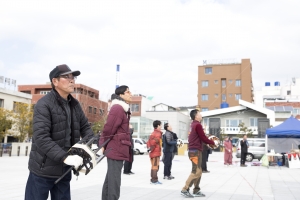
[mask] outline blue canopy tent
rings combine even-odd
[[[283,152],[287,152],[291,150],[292,148],[297,149],[298,149],[298,145],[300,144],[300,121],[291,116],[290,118],[289,118],[281,124],[273,128],[270,128],[266,130],[267,143],[267,150],[274,149],[276,153],[277,152],[279,153]]]

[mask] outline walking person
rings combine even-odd
[[[159,169],[160,158],[161,154],[162,137],[161,126],[161,121],[155,120],[153,123],[154,130],[150,136],[148,141],[147,142],[147,146],[149,149],[150,153],[149,153],[151,164],[151,178],[150,183],[153,184],[157,185],[162,184],[162,183],[158,181],[158,178],[157,173]]]
[[[119,199],[120,195],[121,177],[121,173],[123,165],[123,161],[127,161],[131,162],[132,154],[131,148],[132,144],[130,137],[129,123],[131,112],[130,114],[129,103],[131,100],[132,96],[128,86],[123,85],[115,89],[115,94],[112,94],[111,99],[111,108],[109,112],[106,124],[104,126],[103,132],[101,135],[99,145],[103,144],[108,139],[110,139],[109,143],[102,149],[107,151],[107,171],[105,179],[102,190],[102,200],[115,200]]]
[[[201,192],[200,191],[200,183],[202,172],[201,166],[202,164],[202,153],[203,149],[202,142],[206,143],[207,144],[216,145],[219,143],[216,141],[212,141],[207,138],[204,133],[203,130],[201,123],[202,117],[200,113],[197,109],[195,109],[190,112],[190,116],[193,121],[191,125],[191,130],[188,139],[189,144],[188,151],[188,156],[192,163],[192,171],[187,180],[184,187],[183,187],[181,191],[181,195],[182,195],[189,198],[198,197],[204,197],[205,195]],[[193,194],[194,195],[190,194],[189,190],[192,185],[194,185]]]
[[[32,146],[30,154],[28,167],[30,171],[26,186],[25,196],[25,200],[44,200],[48,199],[49,191],[52,200],[71,200],[70,187],[70,183],[72,176],[71,171],[56,184],[55,181],[59,178],[73,165],[76,170],[83,162],[83,158],[77,155],[68,155],[68,150],[82,138],[89,139],[93,137],[93,132],[83,111],[79,102],[71,95],[74,91],[76,77],[80,75],[80,71],[73,71],[66,65],[59,65],[52,70],[49,75],[50,81],[52,86],[52,90],[38,101],[34,108],[33,121],[33,133]]]
[[[174,139],[172,131],[172,127],[168,124],[170,123],[165,123],[164,128],[166,131],[163,137],[163,142],[164,146],[163,148],[164,158],[163,163],[164,161],[164,177],[163,179],[171,180],[175,178],[172,176],[171,175],[171,170],[173,157],[174,153],[174,149],[177,144],[177,141],[175,140]]]
[[[243,137],[243,140],[240,141],[241,149],[241,157],[240,166],[242,167],[246,167],[245,163],[246,159],[246,156],[248,152],[249,144],[247,140],[247,136],[246,133]]]
[[[231,141],[230,141],[228,136],[226,136],[224,142],[224,165],[232,165],[232,145]]]
[[[211,172],[207,170],[207,156],[209,147],[204,143],[202,143],[203,150],[202,153],[202,163],[201,167],[202,169],[202,173],[209,173]]]
[[[132,145],[130,150],[131,152],[131,162],[129,161],[125,161],[124,164],[124,169],[123,174],[129,175],[133,175],[134,173],[131,171],[132,167],[134,154],[133,151],[134,145],[132,137],[132,135],[134,131],[134,130],[131,124],[129,126],[130,131],[130,135],[131,145]]]

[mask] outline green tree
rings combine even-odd
[[[103,129],[107,119],[107,116],[103,116],[100,120],[92,124],[92,129],[94,133],[95,134],[96,134],[100,131],[103,131]]]
[[[247,135],[248,138],[253,138],[253,132],[250,128],[249,130],[248,127],[246,127],[244,122],[240,123],[238,127],[240,127],[240,133],[248,134]]]
[[[33,119],[33,105],[31,104],[22,103],[18,102],[15,102],[14,107],[14,116],[13,114],[14,125],[18,132],[17,136],[16,134],[15,136],[20,140],[18,141],[22,142],[24,141],[26,137],[32,137],[33,129],[32,123]]]
[[[11,112],[3,108],[0,108],[0,144],[2,140],[5,136],[7,132],[7,130],[11,129],[12,127],[12,120],[10,119],[11,115]]]

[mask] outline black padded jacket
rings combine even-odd
[[[53,90],[38,101],[34,108],[33,127],[33,135],[32,146],[29,158],[29,170],[33,173],[39,176],[51,178],[59,178],[63,173],[63,167],[66,166],[63,162],[68,155],[65,149],[65,138],[67,122],[67,117],[65,109],[62,104],[62,97],[58,94],[56,90]],[[70,101],[71,119],[71,145],[73,145],[79,141],[80,137],[88,139],[93,137],[93,133],[86,117],[83,112],[80,103],[69,94]]]

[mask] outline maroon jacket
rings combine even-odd
[[[206,137],[201,124],[199,121],[194,120],[191,125],[191,130],[190,134],[188,138],[189,146],[189,150],[197,150],[201,151],[203,150],[202,146],[202,142],[203,142],[207,144],[214,144],[214,142],[210,140]]]
[[[105,146],[105,150],[110,150],[106,156],[111,159],[118,160],[122,160],[131,161],[131,150],[130,152],[131,145],[129,125],[130,115],[129,109],[129,105],[122,101],[115,99],[112,102],[112,106],[109,112],[107,120],[102,133],[100,137],[99,143],[100,145],[106,141],[107,139],[111,138],[111,141]]]

